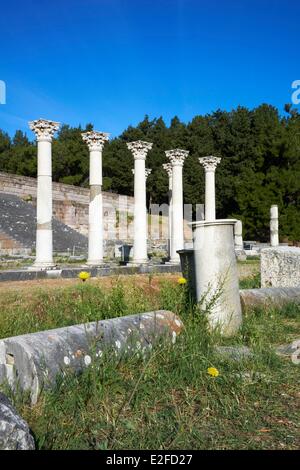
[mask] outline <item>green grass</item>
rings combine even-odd
[[[57,383],[55,390],[43,392],[37,405],[30,407],[24,396],[13,397],[16,406],[33,430],[38,448],[45,449],[296,449],[300,446],[299,414],[300,408],[300,366],[275,355],[271,346],[300,336],[300,309],[293,304],[281,310],[250,310],[245,313],[243,327],[235,339],[227,340],[208,332],[204,314],[187,299],[185,287],[161,280],[160,289],[151,289],[152,278],[149,278],[149,286],[137,288],[132,282],[119,281],[109,290],[86,283],[72,288],[35,294],[26,302],[20,294],[6,294],[6,302],[3,298],[0,326],[1,336],[35,330],[161,308],[171,310],[180,315],[186,327],[174,347],[163,342],[144,360],[136,356],[119,361],[108,353],[79,375],[67,375]],[[255,357],[239,362],[233,362],[215,353],[212,347],[216,345],[243,344],[253,347]],[[221,372],[215,379],[207,374],[207,367],[215,366]]]
[[[260,288],[261,281],[260,274],[261,273],[257,273],[247,278],[239,280],[239,285],[240,289],[249,289]]]

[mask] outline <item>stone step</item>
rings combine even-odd
[[[36,237],[36,209],[29,203],[25,202],[18,197],[10,194],[0,193],[0,233],[2,233],[4,238],[14,240],[17,246],[21,246],[25,249],[35,249]],[[87,237],[79,233],[56,219],[53,219],[53,244],[54,252],[61,253],[72,252],[75,246],[76,253],[81,252],[86,252],[87,248]]]

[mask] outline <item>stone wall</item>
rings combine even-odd
[[[29,255],[31,251],[32,250],[23,247],[19,242],[14,239],[10,237],[5,233],[1,231],[0,232],[0,255]]]
[[[89,188],[86,188],[53,182],[53,216],[60,221],[86,236],[88,232],[88,220]],[[132,242],[133,238],[133,224],[134,198],[131,196],[120,195],[115,193],[103,192],[104,240],[118,239]],[[36,205],[37,181],[35,178],[22,176],[0,172],[0,193],[11,194],[17,196],[31,204]],[[164,245],[166,241],[164,234],[167,234],[168,221],[166,217],[161,217],[160,223],[154,223],[151,229],[149,223],[149,237],[153,242],[155,250],[162,241]],[[192,237],[192,231],[185,222],[184,225],[185,241],[191,241]],[[119,230],[119,226],[123,219],[127,219],[127,230]]]
[[[133,225],[134,197],[107,192],[103,192],[103,207],[104,247],[106,256],[112,257],[116,250],[119,256],[121,244],[133,244]],[[53,182],[53,214],[54,218],[87,237],[88,231],[89,188],[85,188]],[[37,182],[35,178],[0,172],[0,193],[15,196],[36,207]],[[155,254],[166,253],[168,243],[167,239],[168,233],[168,216],[148,215],[148,222],[149,235],[148,244],[148,252]],[[3,232],[0,236],[0,254],[27,254],[18,242]],[[185,242],[191,242],[192,232],[185,220],[184,225]],[[120,241],[120,245],[115,248],[116,239]]]
[[[88,219],[89,189],[76,186],[53,182],[53,216],[70,227],[87,236],[88,228]],[[111,239],[114,226],[119,223],[116,219],[120,219],[120,214],[126,213],[133,217],[134,198],[130,196],[125,196],[113,193],[103,192],[104,239]],[[12,194],[17,196],[31,204],[36,205],[37,182],[35,178],[21,176],[0,172],[0,193]],[[133,223],[129,223],[128,234],[128,239],[132,238],[132,227]],[[117,230],[115,238],[119,238]],[[128,221],[130,222],[130,216]]]
[[[285,246],[280,246],[261,250],[261,287],[300,287],[300,248]]]

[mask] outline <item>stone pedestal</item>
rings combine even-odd
[[[239,261],[245,261],[247,258],[246,253],[243,246],[242,227],[242,222],[238,219],[234,226],[234,244],[235,252],[236,256]]]
[[[196,281],[195,268],[194,249],[184,249],[182,250],[177,250],[180,257],[180,264],[183,277],[187,280],[188,283],[187,286],[192,298],[196,300]]]
[[[261,267],[261,287],[300,287],[300,248],[296,247],[282,246],[276,246],[278,247],[265,248],[261,250],[261,255],[260,259]]]
[[[90,154],[90,163],[89,176],[90,192],[89,215],[88,244],[88,256],[87,265],[92,266],[99,266],[103,264],[103,215],[102,192],[102,151],[104,144],[108,139],[109,134],[96,131],[90,131],[82,134],[82,137],[88,146]]]
[[[30,129],[36,134],[37,142],[37,216],[36,239],[36,258],[33,266],[28,269],[37,270],[52,269],[55,265],[53,261],[53,244],[52,221],[52,139],[54,134],[59,128],[59,123],[47,120],[41,119],[29,122]]]
[[[199,162],[204,166],[205,172],[205,220],[215,220],[216,216],[215,191],[215,173],[217,165],[221,162],[221,158],[212,156],[205,157],[199,158]]]
[[[278,226],[278,206],[276,205],[272,205],[270,209],[270,243],[272,247],[275,247],[279,245],[279,238],[278,231],[279,233]]]
[[[184,249],[184,238],[183,215],[183,194],[182,171],[185,158],[188,156],[189,152],[181,149],[173,149],[165,152],[167,157],[170,161],[172,168],[172,197],[171,228],[172,232],[171,239],[171,252],[170,263],[175,264],[180,263],[178,251]]]
[[[194,242],[195,272],[196,280],[196,291],[197,301],[200,302],[203,308],[208,310],[208,321],[211,329],[219,328],[222,335],[227,336],[232,336],[237,332],[242,322],[242,318],[236,258],[234,250],[233,231],[236,220],[224,219],[212,221],[200,221],[192,223]]]
[[[152,143],[140,141],[136,141],[127,144],[128,149],[133,153],[134,161],[134,196],[135,200],[134,207],[134,232],[133,255],[133,259],[131,264],[136,265],[144,264],[148,262],[147,249],[147,220],[146,197],[146,173],[145,162],[148,151],[152,148]]]

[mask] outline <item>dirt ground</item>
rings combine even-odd
[[[60,279],[46,279],[22,281],[6,281],[0,283],[0,294],[9,291],[26,291],[44,289],[54,289],[68,287],[83,282],[76,278],[68,279]],[[176,282],[180,274],[156,274],[152,276],[148,274],[134,275],[126,276],[122,275],[118,276],[109,276],[98,278],[91,278],[87,281],[96,285],[98,284],[104,287],[111,287],[118,279],[122,279],[123,282],[130,282],[134,281],[137,285],[147,287],[150,283],[152,288],[158,287],[161,279],[168,279]],[[243,264],[238,264],[239,278],[242,279],[255,275],[259,270],[259,263]]]

